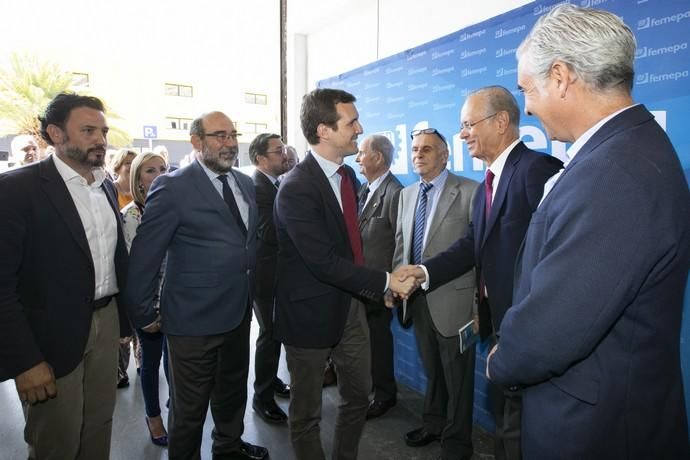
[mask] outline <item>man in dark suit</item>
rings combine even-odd
[[[403,304],[403,321],[411,317],[415,326],[415,336],[428,381],[422,416],[422,426],[404,435],[406,444],[413,447],[424,446],[435,440],[441,440],[443,459],[470,459],[473,451],[471,435],[474,386],[475,353],[473,348],[460,352],[458,330],[473,320],[473,304],[475,296],[475,281],[473,272],[468,272],[428,293],[417,292]],[[478,184],[474,181],[451,173],[446,169],[449,152],[445,138],[434,128],[412,131],[412,160],[415,171],[420,177],[420,181],[403,189],[400,195],[393,267],[412,263],[418,264],[446,249],[457,237],[458,232],[464,232],[471,220],[471,204]]]
[[[214,458],[266,458],[266,449],[242,441],[249,356],[249,336],[256,255],[257,210],[253,183],[250,178],[233,169],[238,150],[238,134],[232,121],[222,112],[210,112],[194,120],[190,129],[196,160],[188,166],[156,179],[150,189],[143,218],[132,245],[127,300],[134,325],[144,329],[156,321],[155,298],[158,291],[158,271],[166,255],[165,279],[160,296],[162,328],[168,340],[171,391],[169,453],[171,459],[199,459],[204,421],[209,405],[215,424],[212,449]]]
[[[396,177],[389,172],[394,153],[394,148],[388,137],[375,134],[364,139],[355,160],[360,165],[360,171],[368,180],[359,190],[359,225],[362,241],[365,266],[390,272],[395,244],[395,235],[397,220],[398,197],[402,186]],[[380,417],[397,403],[397,387],[394,374],[393,349],[393,339],[390,327],[392,314],[382,301],[365,301],[371,346],[371,363],[374,398],[371,402],[367,411],[367,419]]]
[[[494,341],[498,339],[502,317],[512,304],[512,294],[515,259],[532,215],[541,198],[545,181],[562,168],[562,162],[555,158],[529,150],[519,139],[519,108],[513,95],[504,87],[490,86],[475,91],[468,96],[462,108],[460,136],[466,143],[471,156],[482,160],[487,164],[487,179],[481,184],[473,205],[472,221],[463,237],[459,239],[446,251],[425,261],[422,265],[413,269],[420,282],[427,282],[426,270],[429,276],[429,286],[422,286],[432,290],[476,266],[477,283],[480,287],[478,311],[480,332],[483,338],[491,334]],[[520,459],[520,394],[515,391],[505,391],[494,383],[489,390],[496,424],[495,455],[497,459]]]
[[[562,4],[540,19],[518,49],[518,83],[525,96],[525,111],[538,117],[550,138],[571,143],[564,170],[546,183],[544,197],[534,213],[517,259],[513,305],[503,317],[500,340],[487,359],[487,375],[500,386],[523,386],[522,445],[524,459],[575,458],[681,459],[690,457],[679,353],[679,341],[683,298],[690,261],[690,194],[677,155],[666,134],[643,105],[635,105],[631,96],[634,72],[635,41],[631,30],[613,13]]]
[[[356,181],[353,170],[343,164],[344,157],[357,153],[357,137],[362,131],[352,95],[341,90],[317,89],[305,96],[301,108],[301,127],[312,151],[285,177],[279,189],[274,212],[274,218],[279,244],[275,314],[275,338],[284,343],[291,380],[291,400],[289,415],[292,445],[298,460],[317,460],[325,458],[320,436],[321,400],[324,364],[329,354],[336,365],[339,391],[343,402],[339,408],[336,422],[332,459],[355,459],[369,403],[368,396],[371,386],[369,336],[364,305],[359,299],[379,299],[388,287],[390,276],[384,271],[365,267],[357,218]],[[390,287],[404,289],[396,284]]]
[[[254,395],[252,405],[255,412],[265,421],[271,423],[281,423],[286,421],[287,416],[275,402],[274,396],[289,398],[290,394],[289,386],[277,377],[281,343],[273,339],[273,310],[278,246],[273,218],[273,207],[279,184],[279,177],[287,171],[288,159],[285,146],[278,134],[263,133],[256,136],[249,146],[249,158],[256,167],[252,177],[256,194],[256,203],[258,210],[256,282],[254,292],[254,311],[260,326],[259,334],[256,342]]]
[[[124,315],[118,321],[119,299],[126,279],[127,255],[114,191],[103,170],[108,129],[101,101],[96,98],[62,93],[49,102],[41,122],[41,134],[47,143],[55,147],[55,154],[47,159],[0,175],[0,214],[2,218],[0,235],[0,381],[13,378],[26,416],[25,438],[31,459],[92,459],[109,457],[117,368],[118,336],[131,334]]]

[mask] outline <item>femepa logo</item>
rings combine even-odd
[[[683,12],[672,15],[656,18],[648,17],[638,20],[637,26],[637,30],[642,30],[656,27],[663,26],[675,23],[679,23],[684,20],[690,18],[690,10]]]
[[[464,41],[473,39],[478,38],[482,36],[486,33],[486,29],[482,29],[477,31],[469,33],[465,32],[460,35],[459,37],[459,41],[463,42]]]
[[[607,3],[607,0],[581,0],[580,5],[585,8],[589,8],[593,7]]]
[[[636,59],[640,59],[670,54],[675,54],[679,52],[687,50],[688,46],[687,41],[682,43],[678,43],[671,45],[657,48],[653,48],[645,46],[637,49],[635,56]]]
[[[666,82],[676,81],[690,77],[690,71],[684,70],[685,71],[680,71],[661,74],[655,74],[647,72],[637,75],[635,82],[638,85],[650,84]]]
[[[515,67],[513,68],[500,68],[496,70],[496,77],[502,77],[512,75],[517,73],[517,68]]]
[[[500,38],[521,32],[525,30],[526,30],[526,26],[527,25],[523,24],[512,28],[506,29],[501,28],[495,31],[495,38]]]

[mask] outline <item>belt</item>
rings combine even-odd
[[[113,297],[111,294],[110,296],[106,296],[96,300],[93,302],[94,310],[98,310],[103,308],[107,306],[111,301]]]

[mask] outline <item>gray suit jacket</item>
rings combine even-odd
[[[423,260],[432,257],[445,250],[464,233],[471,220],[472,202],[478,183],[472,180],[449,173],[435,212],[431,219],[427,242],[422,255]],[[473,318],[473,307],[475,296],[475,278],[474,269],[428,293],[426,298],[432,319],[437,331],[445,337],[457,336],[459,328],[468,323]],[[411,263],[412,242],[415,211],[419,189],[419,183],[415,183],[403,189],[400,195],[396,236],[396,245],[393,262],[394,267]],[[406,321],[410,314],[410,309],[416,307],[413,296],[409,302],[403,302],[403,316]]]
[[[399,193],[403,187],[397,178],[393,174],[389,174],[371,195],[359,218],[359,227],[362,239],[363,251],[366,266],[391,272],[392,260],[395,247],[395,235],[397,223],[398,203]],[[364,188],[360,189],[360,197]]]
[[[247,235],[240,229],[223,199],[213,185],[199,163],[195,161],[188,166],[157,178],[149,191],[144,214],[131,248],[129,279],[126,298],[132,321],[136,327],[144,327],[155,320],[154,299],[158,286],[158,270],[167,254],[165,277],[160,300],[163,330],[167,334],[193,336],[219,334],[237,328],[251,304],[256,260],[256,240],[257,214],[254,185],[249,177],[235,170],[231,172],[236,180],[249,207]]]

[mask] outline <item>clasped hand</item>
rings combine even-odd
[[[394,306],[396,298],[406,300],[426,279],[424,270],[418,266],[414,265],[399,266],[391,275],[389,290],[385,298],[386,306],[390,308]]]

